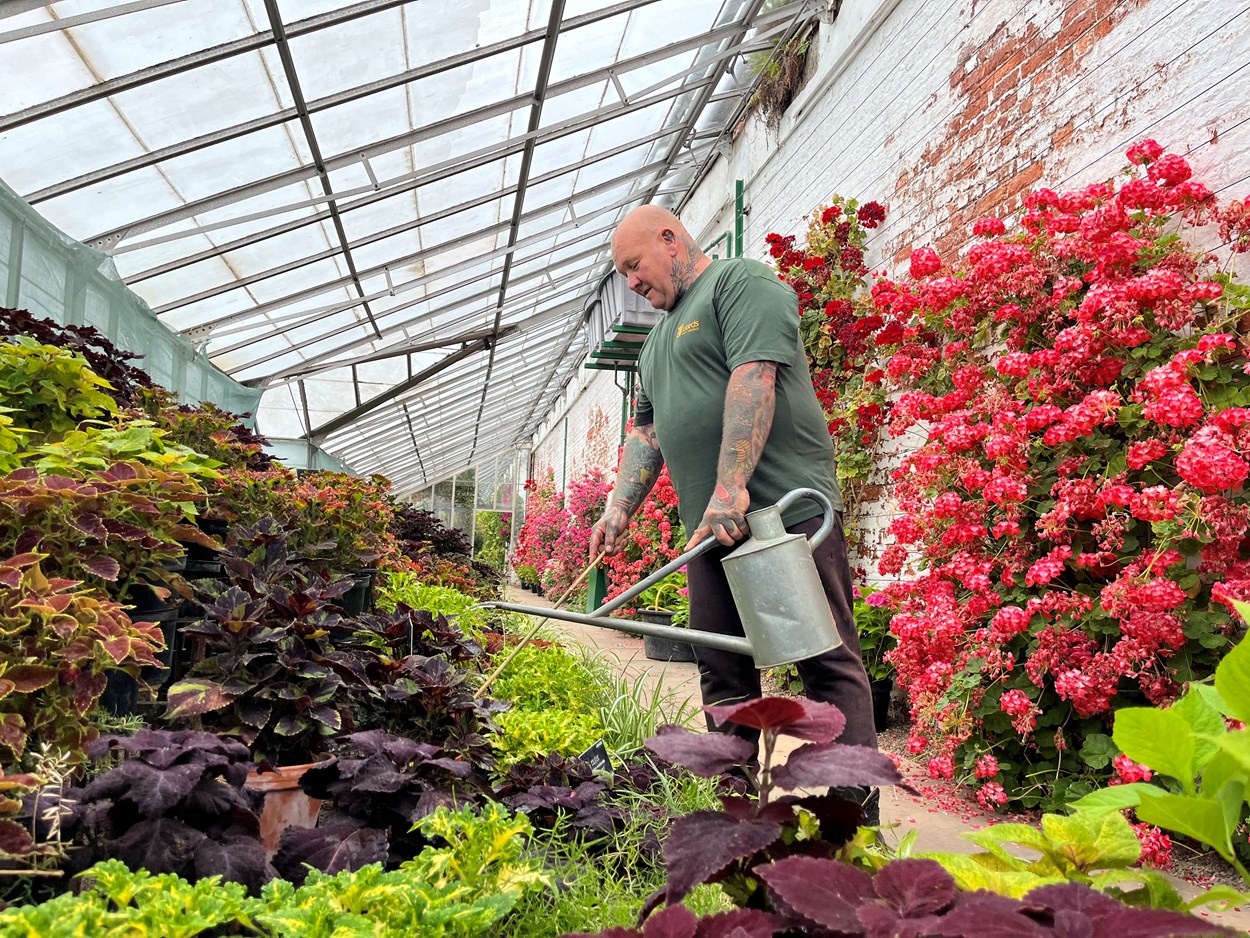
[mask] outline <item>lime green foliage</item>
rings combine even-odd
[[[488,804],[478,816],[470,807],[454,813],[442,807],[419,824],[427,838],[446,840],[446,847],[430,847],[395,871],[384,874],[378,864],[332,876],[313,871],[301,888],[277,879],[266,886],[259,898],[249,898],[243,886],[208,877],[193,886],[177,876],[132,872],[115,859],[97,865],[83,874],[87,889],[80,895],[65,894],[40,905],[16,907],[0,912],[0,936],[7,938],[65,938],[100,935],[175,938],[245,931],[278,938],[342,938],[359,935],[374,938],[464,938],[500,934],[496,926],[526,893],[550,887],[552,879],[536,858],[522,858],[531,830],[528,818],[511,815],[500,805]]]
[[[644,900],[665,886],[665,874],[658,847],[673,817],[718,806],[714,782],[682,772],[675,777],[661,776],[658,786],[645,794],[613,792],[610,804],[621,809],[624,824],[610,839],[592,840],[568,826],[567,820],[537,837],[532,847],[562,885],[558,891],[531,892],[521,901],[498,934],[528,938],[555,938],[573,932],[598,933],[602,928],[635,926]],[[701,916],[734,908],[719,885],[697,887],[683,902]]]
[[[689,600],[686,590],[686,575],[676,571],[642,593],[637,602],[638,609],[673,611],[672,624],[679,626],[687,625],[689,621]]]
[[[7,415],[14,412],[13,408],[0,406],[0,474],[7,473],[18,468],[20,464],[17,454],[21,451],[24,437],[30,432],[16,425],[14,419]]]
[[[535,710],[560,709],[590,714],[603,691],[602,685],[590,667],[576,655],[557,645],[543,647],[523,646],[493,685],[492,697],[513,702],[520,709]]]
[[[540,710],[514,710],[503,712],[494,718],[501,731],[490,739],[496,754],[501,772],[514,764],[533,760],[540,761],[553,752],[572,757],[582,753],[602,737],[603,729],[596,716],[555,708]]]
[[[1164,787],[1142,781],[1093,792],[1072,805],[1080,812],[1108,812],[1132,806],[1140,820],[1192,838],[1213,848],[1250,884],[1250,874],[1235,855],[1232,840],[1248,805],[1247,787],[1250,782],[1250,729],[1226,730],[1225,716],[1250,724],[1250,646],[1244,638],[1217,666],[1213,688],[1192,684],[1184,696],[1167,710],[1147,707],[1123,708],[1116,713],[1113,742],[1130,759],[1167,778]],[[1250,604],[1235,602],[1239,614],[1250,622]]]
[[[9,907],[0,913],[0,937],[18,938],[78,938],[97,935],[124,935],[128,938],[184,938],[211,933],[219,935],[226,926],[252,926],[249,911],[256,901],[248,899],[243,885],[220,882],[218,877],[205,878],[193,886],[174,874],[153,875],[144,870],[133,872],[118,860],[109,860],[93,867],[81,875],[86,888],[80,895],[64,894],[39,905]]]
[[[415,610],[423,610],[448,617],[469,637],[475,640],[480,639],[482,632],[493,627],[490,611],[470,608],[479,601],[474,597],[453,588],[426,584],[421,581],[415,573],[408,571],[389,571],[380,577],[376,589],[376,605],[386,613],[393,613],[401,602]]]
[[[75,428],[81,420],[111,417],[118,408],[113,399],[101,389],[112,387],[90,369],[85,358],[78,353],[40,344],[26,336],[17,336],[0,343],[0,406],[7,408],[21,427],[32,430],[41,437],[54,438]]]
[[[1128,820],[1119,811],[1069,816],[1043,815],[1041,829],[1026,824],[1002,823],[964,834],[964,838],[983,848],[983,852],[971,854],[939,852],[922,853],[918,855],[938,860],[964,890],[985,889],[1018,899],[1034,888],[1051,883],[1080,882],[1124,900],[1128,904],[1182,910],[1189,908],[1166,876],[1156,871],[1132,868],[1141,855],[1141,845]],[[1018,857],[1011,847],[1027,847],[1028,858]]]
[[[507,543],[505,533],[510,514],[491,511],[478,511],[475,516],[474,535],[474,559],[491,566],[500,571],[504,570],[506,561]]]
[[[305,884],[297,889],[283,880],[268,884],[262,895],[263,910],[256,914],[257,921],[278,938],[344,938],[357,935],[390,938],[499,935],[496,925],[528,891],[549,887],[552,881],[537,859],[521,859],[531,828],[525,816],[512,816],[499,805],[487,804],[477,816],[470,807],[454,813],[442,807],[419,824],[426,837],[444,839],[449,846],[429,848],[394,872],[383,872],[378,864],[333,876],[311,871]]]
[[[102,471],[119,462],[137,462],[154,469],[170,472],[179,472],[202,479],[221,478],[214,468],[221,464],[169,439],[169,434],[146,420],[131,420],[121,427],[89,426],[65,432],[59,440],[34,447],[23,459],[44,474],[63,474],[66,470]]]

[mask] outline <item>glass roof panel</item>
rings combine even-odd
[[[203,64],[211,47],[270,31],[264,0],[186,0],[0,46],[0,115],[54,100],[53,112],[0,132],[0,175],[23,195],[40,194],[38,209],[75,238],[105,237],[120,272],[172,327],[190,332],[221,368],[272,384],[259,406],[262,433],[294,437],[306,432],[296,378],[302,376],[314,429],[345,413],[351,420],[323,442],[363,471],[395,469],[396,485],[411,488],[463,469],[463,461],[509,450],[533,431],[580,363],[582,310],[608,263],[605,249],[614,221],[665,177],[693,171],[682,145],[697,119],[694,88],[675,93],[704,73],[680,74],[710,54],[702,37],[757,3],[744,0],[636,0],[631,8],[547,38],[551,0],[501,4],[486,0],[421,0],[374,12],[350,0],[281,1],[295,79],[289,80],[278,40]],[[464,339],[496,328],[509,329],[490,352],[476,352],[409,388],[407,377],[456,355]],[[168,63],[170,74],[102,95],[96,82]],[[296,103],[301,93],[335,200],[328,201]],[[617,6],[620,0],[568,0],[560,22]],[[104,0],[56,3],[59,18],[104,7]],[[51,19],[44,8],[5,20],[6,29]],[[312,31],[294,24],[321,13],[339,22]],[[367,361],[412,345],[442,341],[449,345]],[[543,98],[539,134],[526,135],[536,99]],[[391,402],[368,403],[397,385],[405,390]],[[537,84],[544,56],[551,56],[546,85]],[[623,101],[607,69],[614,67],[629,101]],[[510,227],[519,198],[523,213],[517,230]],[[716,79],[729,59],[705,69]]]

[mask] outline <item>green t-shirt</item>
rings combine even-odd
[[[775,412],[770,435],[748,487],[751,511],[773,505],[790,489],[809,486],[829,496],[836,510],[843,510],[834,475],[834,450],[826,422],[813,387],[799,333],[797,294],[765,265],[749,258],[715,260],[653,329],[640,350],[637,423],[654,423],[659,445],[679,499],[679,511],[688,535],[698,526],[714,491],[721,440],[725,394],[732,371],[742,364],[755,361],[778,362]],[[822,513],[819,504],[803,498],[783,514],[789,526]]]

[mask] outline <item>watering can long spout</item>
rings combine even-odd
[[[608,615],[719,543],[715,538],[707,538],[610,601],[588,614],[499,602],[486,603],[482,606],[620,630],[637,635],[659,637],[751,656],[759,669],[768,668],[812,657],[842,644],[809,548],[818,545],[831,531],[836,517],[828,497],[815,490],[803,488],[786,493],[776,505],[750,513],[747,518],[753,537],[721,560],[747,637],[612,618]],[[809,541],[801,534],[787,534],[779,513],[804,496],[818,501],[824,510],[824,523]]]

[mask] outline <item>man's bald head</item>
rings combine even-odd
[[[671,310],[696,277],[710,264],[710,260],[700,251],[684,225],[674,213],[660,206],[648,204],[636,208],[626,215],[614,232],[611,245],[614,265],[619,272],[628,278],[630,289],[645,297],[656,309]]]

